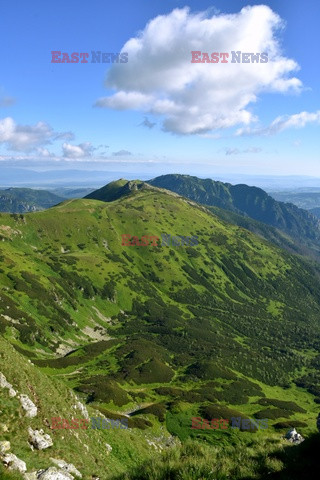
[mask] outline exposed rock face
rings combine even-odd
[[[7,388],[9,391],[9,396],[11,397],[15,397],[17,394],[17,392],[13,389],[12,385],[8,382],[5,376],[0,372],[0,387],[3,388]]]
[[[25,480],[74,480],[74,477],[67,472],[58,469],[54,467],[50,467],[50,468],[43,470],[43,469],[36,472],[29,473],[24,475]]]
[[[298,433],[297,432],[295,428],[294,428],[290,430],[289,430],[285,436],[286,439],[290,442],[294,444],[299,444],[303,442],[304,440],[304,438]]]
[[[1,459],[3,463],[8,469],[9,470],[16,470],[22,473],[26,472],[27,468],[25,462],[21,460],[15,455],[11,453],[8,453],[1,457]]]
[[[73,464],[69,464],[63,460],[56,459],[52,458],[49,459],[54,463],[61,469],[71,474],[73,474],[81,478],[82,478],[82,475],[76,468]]]
[[[51,437],[47,434],[46,435],[42,429],[38,430],[33,430],[30,426],[28,430],[29,436],[29,444],[33,447],[39,450],[43,450],[52,446],[53,444]]]
[[[37,414],[37,408],[35,404],[31,401],[27,395],[21,394],[19,397],[20,402],[22,407],[25,411],[26,412],[25,416],[29,418],[32,418],[36,416]]]
[[[78,400],[74,406],[73,404],[73,408],[79,410],[85,418],[89,420],[89,415],[86,407],[79,401]]]

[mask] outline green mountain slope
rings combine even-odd
[[[27,188],[8,188],[10,189],[0,190],[0,212],[21,213],[37,211],[49,208],[62,202],[64,198],[45,190],[35,190]]]
[[[278,229],[292,238],[299,253],[308,254],[320,259],[320,224],[318,219],[308,211],[303,210],[292,204],[278,202],[260,188],[243,185],[235,185],[184,175],[171,174],[158,177],[149,181],[151,185],[170,190],[200,203],[211,206],[219,207],[237,214],[244,215]],[[237,224],[241,224],[241,218],[239,223],[234,215],[233,219]],[[247,227],[255,232],[253,225]],[[285,247],[285,242],[281,246]]]
[[[10,441],[10,452],[25,462],[28,472],[37,471],[55,466],[51,458],[62,459],[68,463],[72,463],[81,473],[84,479],[92,479],[94,474],[102,479],[113,478],[144,461],[149,457],[149,447],[147,440],[153,437],[140,430],[113,428],[115,429],[93,429],[91,418],[102,417],[101,413],[89,406],[79,405],[78,400],[73,392],[65,386],[64,382],[57,376],[48,377],[22,355],[17,352],[7,341],[0,336],[0,354],[1,362],[0,371],[15,390],[16,396],[10,397],[7,389],[0,387],[1,412],[0,417],[0,452],[1,442]],[[53,445],[45,450],[30,449],[28,431],[30,427],[34,430],[43,429],[45,433],[51,437]],[[89,421],[86,428],[68,429],[52,429],[52,418],[67,419],[71,425],[71,418],[85,419],[85,410],[87,410]],[[37,415],[32,418],[28,418],[19,401],[20,394],[26,395],[37,406]],[[2,463],[0,458],[0,479],[22,478],[19,476],[3,476]],[[112,446],[112,454],[108,454],[107,444]]]
[[[132,191],[149,188],[145,182],[137,181],[128,181],[124,179],[121,179],[117,181],[111,182],[100,189],[94,191],[86,196],[85,198],[99,200],[109,202],[116,200],[126,195],[129,195]]]
[[[31,473],[57,467],[52,459],[59,459],[73,465],[81,473],[83,480],[98,478],[102,480],[154,480],[178,477],[184,480],[197,477],[210,480],[226,475],[235,480],[246,478],[269,479],[300,479],[304,476],[312,480],[317,478],[317,452],[319,448],[319,435],[312,435],[299,447],[289,445],[278,433],[269,433],[263,436],[258,434],[253,435],[242,433],[241,442],[217,442],[213,449],[211,444],[196,439],[180,444],[161,432],[157,435],[146,430],[132,429],[91,429],[91,420],[88,429],[65,429],[59,430],[51,428],[51,418],[59,416],[63,419],[84,418],[74,394],[65,386],[61,378],[46,375],[13,348],[7,341],[0,337],[1,372],[5,371],[7,380],[11,383],[17,393],[16,397],[9,397],[8,389],[0,387],[1,414],[0,419],[0,450],[4,442],[10,442],[10,451],[26,464],[29,478],[36,478]],[[52,446],[44,450],[30,449],[28,442],[28,430],[31,426],[32,430],[41,429],[52,439]],[[33,418],[27,418],[19,400],[19,394],[27,395],[37,407],[37,415]],[[11,472],[4,468],[0,460],[0,480],[20,480],[24,478],[17,472]],[[82,411],[87,410],[89,417],[98,417],[102,414],[91,407],[82,405]],[[111,446],[112,451],[108,453],[107,445]]]
[[[170,433],[185,443],[188,439],[224,446],[250,441],[253,431],[191,430],[191,417],[196,416],[206,419],[240,416],[244,418],[268,418],[268,429],[254,432],[257,439],[268,438],[295,424],[305,436],[314,431],[317,408],[314,399],[320,397],[319,355],[320,313],[319,267],[285,252],[246,230],[222,220],[204,207],[170,192],[132,181],[124,195],[109,203],[88,199],[67,201],[49,210],[22,215],[0,214],[0,335],[19,352],[19,362],[31,360],[38,378],[35,383],[55,381],[75,390],[84,403],[111,418],[129,417],[130,434],[157,444],[164,444]],[[122,246],[122,234],[160,236],[164,234],[198,236],[198,246]],[[138,445],[136,451],[127,443],[128,468],[144,460],[145,448]],[[15,379],[8,360],[3,372],[13,384]],[[116,466],[122,452],[120,444],[113,449],[120,454],[114,461]],[[76,456],[73,464],[80,466]],[[52,400],[51,415],[56,401]]]

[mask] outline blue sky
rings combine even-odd
[[[0,6],[0,34],[1,56],[0,81],[0,177],[2,167],[48,170],[78,169],[137,173],[143,172],[150,177],[163,173],[177,172],[211,176],[231,173],[320,176],[319,151],[320,105],[319,65],[318,61],[320,4],[315,0],[304,1],[290,0],[258,2],[220,1],[121,0],[117,2],[99,1],[32,1],[24,2],[13,0]],[[206,52],[268,52],[269,63],[239,64],[191,63],[191,50]],[[51,63],[51,51],[90,53],[88,63]],[[128,63],[91,63],[91,51],[112,52],[128,52]]]

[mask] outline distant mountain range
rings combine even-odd
[[[152,185],[170,190],[199,203],[213,207],[218,207],[224,211],[216,209],[214,211],[218,216],[250,230],[261,235],[282,247],[315,257],[320,259],[320,221],[311,213],[292,204],[277,201],[260,188],[247,186],[242,184],[234,185],[208,179],[200,179],[196,177],[185,175],[172,174],[157,177],[147,182]],[[267,230],[261,223],[269,225],[279,232]],[[257,221],[253,224],[250,219]]]

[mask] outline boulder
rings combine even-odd
[[[1,459],[3,463],[8,469],[9,470],[15,470],[20,472],[21,473],[25,473],[27,470],[26,464],[25,462],[21,460],[15,455],[11,453],[9,453],[4,455]]]
[[[5,376],[0,372],[0,387],[3,388],[7,388],[9,391],[9,396],[11,397],[15,397],[17,394],[17,392],[13,389],[12,385],[8,382]]]
[[[74,480],[73,476],[67,472],[58,469],[54,467],[50,467],[47,469],[38,471],[36,479],[39,480]]]
[[[71,474],[73,474],[81,478],[82,478],[82,475],[76,468],[73,464],[69,464],[63,460],[58,459],[50,458],[51,461],[61,469]]]
[[[28,440],[30,445],[38,450],[43,450],[52,446],[53,444],[51,437],[47,434],[46,435],[42,429],[38,430],[33,430],[30,426],[28,430],[29,436],[29,440]]]
[[[294,444],[299,444],[303,442],[304,440],[304,438],[298,433],[297,432],[295,428],[291,429],[290,429],[285,436],[286,439],[290,442]]]
[[[29,418],[32,418],[36,416],[37,414],[37,408],[35,404],[31,401],[27,395],[21,394],[19,397],[20,402],[22,407],[25,411],[26,412],[25,416]]]

